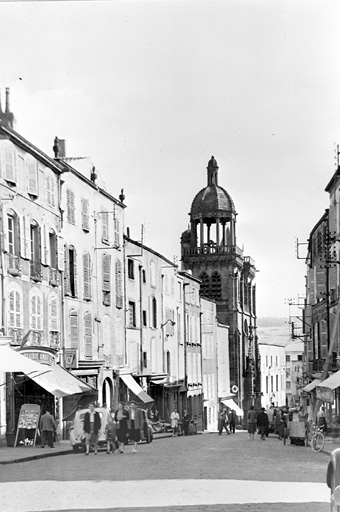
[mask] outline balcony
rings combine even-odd
[[[61,348],[60,347],[60,333],[58,332],[50,332],[50,348],[57,349]]]
[[[220,255],[224,254],[226,255],[231,254],[235,254],[241,256],[243,255],[243,251],[239,247],[235,246],[222,246],[214,244],[203,244],[205,245],[192,248],[184,249],[184,256],[190,255],[191,256],[211,255],[215,254]]]
[[[21,264],[20,257],[13,254],[8,254],[8,272],[13,276],[19,276],[21,273]]]
[[[32,280],[37,281],[41,281],[42,279],[42,269],[41,262],[39,261],[31,261],[30,268],[30,275]]]
[[[49,282],[50,286],[54,286],[55,287],[59,286],[60,280],[59,272],[58,270],[53,268],[49,268]]]

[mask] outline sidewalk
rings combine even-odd
[[[24,462],[56,456],[70,454],[74,452],[68,440],[62,440],[62,441],[54,443],[54,448],[46,447],[42,449],[40,445],[33,447],[23,447],[19,446],[14,448],[5,446],[0,448],[0,465]],[[158,433],[154,434],[153,441],[164,438],[172,437],[172,433]]]

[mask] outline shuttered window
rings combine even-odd
[[[82,229],[87,232],[89,232],[90,229],[89,224],[89,203],[88,199],[81,198],[81,205],[82,209],[81,213],[82,217]]]
[[[102,257],[102,280],[103,300],[103,304],[108,306],[111,305],[111,256],[106,254],[105,253]]]
[[[21,328],[22,324],[21,319],[22,314],[21,307],[21,296],[19,292],[14,290],[12,290],[9,294],[9,327],[14,328]]]
[[[69,223],[75,225],[75,199],[74,192],[69,189],[67,189],[66,193],[67,205],[66,203],[67,211],[67,219]]]
[[[9,182],[14,184],[16,183],[15,168],[15,160],[14,147],[11,142],[7,142],[5,145],[4,150],[4,158],[5,180],[9,181]]]
[[[41,297],[37,294],[35,294],[31,296],[30,304],[31,312],[31,323],[30,328],[33,330],[42,330],[42,302]]]
[[[37,161],[30,157],[28,157],[26,161],[26,165],[28,184],[28,193],[36,197],[38,196],[38,174]]]
[[[77,282],[77,256],[75,248],[72,246],[67,247],[65,244],[64,256],[65,255],[65,262],[64,268],[65,266],[64,277],[64,287],[65,295],[69,295],[73,297],[77,297],[78,293]]]
[[[90,256],[88,252],[87,252],[83,254],[83,278],[84,290],[83,298],[86,300],[91,300],[91,261]]]
[[[92,359],[92,317],[91,313],[86,313],[84,317],[84,328],[85,350],[85,358],[88,359]]]
[[[70,348],[77,349],[78,349],[79,345],[79,328],[78,315],[78,311],[74,310],[72,310],[70,314]]]
[[[50,332],[59,332],[58,304],[57,297],[52,297],[50,298],[49,305],[49,318]]]
[[[102,218],[102,241],[107,242],[109,239],[109,224],[108,213],[103,207]]]
[[[123,306],[122,285],[122,265],[120,261],[121,260],[117,260],[115,264],[115,273],[116,303],[116,307],[121,309]]]
[[[46,179],[46,192],[47,202],[49,206],[55,207],[55,192],[56,188],[55,177],[53,176],[47,176]]]
[[[120,244],[119,229],[119,219],[114,219],[114,244],[117,248]]]

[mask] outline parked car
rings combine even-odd
[[[78,453],[80,451],[85,451],[84,430],[83,426],[85,414],[89,409],[82,409],[77,411],[73,422],[73,426],[70,431],[70,442],[74,453]],[[101,427],[99,432],[98,443],[98,448],[106,447],[106,439],[105,430],[109,415],[109,411],[105,408],[101,407],[94,408],[99,413],[101,420]]]
[[[331,454],[327,469],[326,481],[327,485],[330,489],[331,493],[330,502],[331,500],[331,512],[340,512],[340,448],[336,448]]]

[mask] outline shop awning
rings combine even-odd
[[[335,373],[326,379],[318,383],[317,386],[324,387],[328,388],[333,390],[340,386],[340,369],[339,371]]]
[[[47,391],[58,398],[79,393],[90,391],[96,391],[92,387],[82,381],[60,366],[58,365],[53,365],[48,367],[51,371],[45,374],[35,373],[28,376]]]
[[[220,401],[229,408],[235,411],[237,415],[243,417],[244,414],[242,409],[231,399],[225,399]]]
[[[314,379],[312,382],[305,386],[302,390],[306,392],[310,392],[314,390],[317,385],[320,384],[321,380],[319,379]]]
[[[126,385],[139,400],[146,404],[150,403],[154,401],[139,385],[134,379],[131,374],[121,374],[120,377]]]
[[[38,363],[14,350],[7,345],[2,345],[4,346],[0,346],[0,372],[21,372],[30,377],[32,373],[33,374],[43,374],[50,373],[51,371],[49,366]]]

